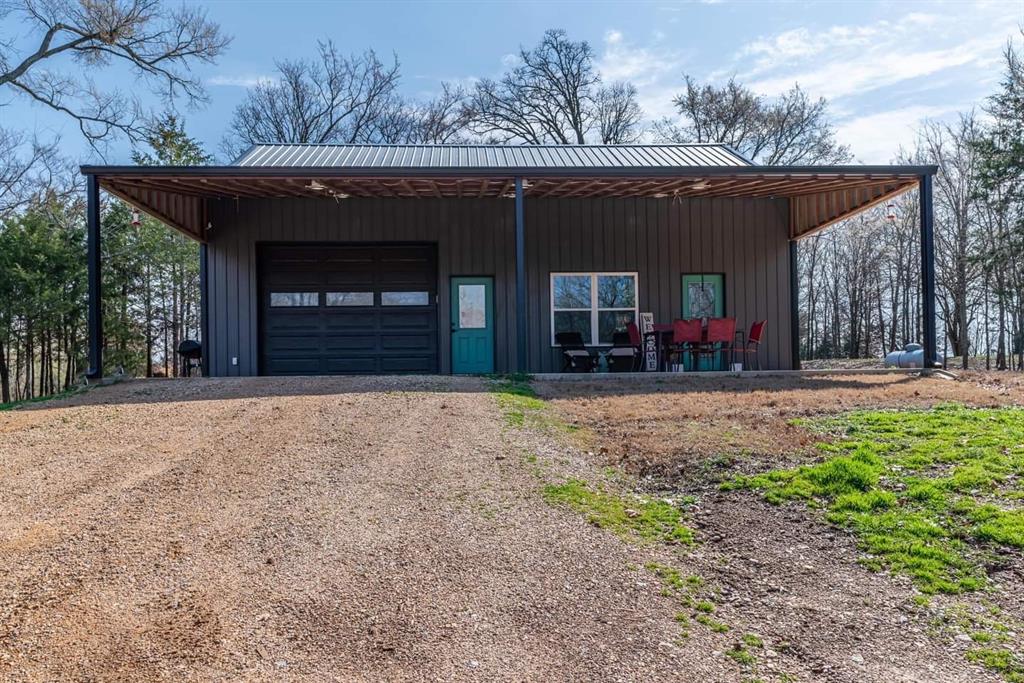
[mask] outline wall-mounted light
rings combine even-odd
[[[890,202],[886,206],[886,218],[889,222],[894,224],[897,218],[896,209],[896,205]]]

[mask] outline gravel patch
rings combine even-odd
[[[4,680],[411,680],[735,680],[739,669],[710,660],[693,644],[678,648],[673,611],[649,577],[629,567],[645,553],[541,500],[539,480],[525,457],[527,446],[558,454],[546,437],[527,445],[506,426],[483,380],[450,378],[256,379],[142,380],[94,390],[66,400],[0,414],[0,676]]]

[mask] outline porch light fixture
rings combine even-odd
[[[700,191],[708,188],[709,184],[706,179],[702,179],[692,185],[691,189]]]
[[[344,192],[338,191],[324,185],[315,179],[313,179],[306,185],[306,189],[318,192],[323,192],[337,200],[346,199],[350,197],[350,195]]]
[[[896,209],[896,205],[890,202],[886,206],[886,218],[889,222],[894,224],[897,218]]]

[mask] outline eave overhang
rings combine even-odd
[[[206,199],[319,198],[342,200],[352,198],[512,198],[515,178],[523,178],[524,196],[558,198],[643,197],[652,198],[789,198],[791,239],[800,239],[915,187],[923,176],[936,174],[936,166],[808,166],[648,167],[635,169],[571,168],[347,168],[204,166],[82,166],[81,173],[96,176],[102,188],[193,238],[206,241]]]

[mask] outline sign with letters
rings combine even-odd
[[[644,365],[646,371],[656,371],[658,367],[658,339],[657,335],[647,334],[653,330],[654,322],[653,312],[642,312],[640,315],[640,329],[643,336],[644,344]]]

